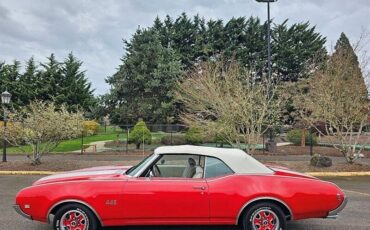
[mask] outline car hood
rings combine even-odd
[[[44,177],[40,179],[33,183],[33,185],[37,185],[50,183],[61,182],[81,180],[105,180],[117,178],[121,178],[124,176],[124,172],[132,166],[104,166],[102,167],[94,167],[71,171],[59,173]]]

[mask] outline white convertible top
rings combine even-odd
[[[154,150],[154,154],[191,154],[209,156],[218,158],[228,165],[235,173],[242,173],[265,174],[272,174],[273,171],[240,149],[232,148],[220,148],[199,146],[187,145],[180,145],[178,146],[167,146],[159,147]]]

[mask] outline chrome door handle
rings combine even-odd
[[[194,189],[204,190],[203,191],[207,188],[205,186],[193,186],[193,190]]]

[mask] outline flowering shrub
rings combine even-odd
[[[84,131],[84,135],[94,135],[98,134],[100,126],[97,122],[93,120],[88,120],[90,121],[84,121],[83,123]]]
[[[19,112],[10,115],[10,121],[17,121],[10,125],[5,134],[5,136],[8,142],[15,146],[19,146],[25,144],[32,146],[33,153],[30,157],[32,164],[36,165],[41,163],[41,158],[44,154],[49,152],[53,149],[58,146],[61,141],[73,138],[79,137],[83,129],[83,123],[84,119],[81,112],[72,113],[67,110],[65,106],[62,106],[58,108],[52,103],[37,101],[31,103],[29,106],[25,107]]]

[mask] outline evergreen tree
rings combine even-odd
[[[35,62],[33,57],[32,57],[26,62],[25,71],[21,76],[19,80],[19,86],[21,87],[21,91],[19,92],[19,96],[21,100],[21,105],[23,106],[28,104],[37,97],[37,68],[38,68]]]
[[[244,55],[241,61],[243,66],[245,66],[249,68],[259,76],[261,76],[264,67],[267,59],[266,42],[265,38],[266,36],[266,25],[261,23],[259,19],[254,17],[250,17],[246,22],[246,27],[244,30],[246,45],[245,43],[246,48],[246,52],[244,52]]]
[[[4,63],[0,64],[0,85],[1,91],[0,93],[6,90],[12,94],[12,104],[16,107],[21,104],[22,101],[20,96],[19,96],[22,91],[23,86],[19,84],[20,75],[21,75],[19,71],[20,71],[21,66],[19,61],[15,60],[12,64],[8,64]]]
[[[130,41],[126,41],[126,54],[116,74],[108,78],[107,82],[112,86],[111,92],[105,96],[106,103],[114,111],[113,120],[119,123],[135,122],[140,117],[153,122],[166,121],[168,117],[177,117],[181,105],[174,105],[171,94],[166,97],[162,94],[157,95],[156,92],[171,92],[175,91],[172,79],[178,79],[177,71],[178,65],[173,65],[179,60],[185,73],[197,67],[200,62],[204,61],[221,59],[228,60],[235,59],[244,67],[251,69],[257,79],[267,72],[267,23],[262,23],[257,17],[251,17],[247,19],[243,17],[233,18],[225,23],[221,20],[206,20],[198,15],[190,19],[184,12],[178,17],[174,19],[167,15],[163,21],[158,16],[154,21],[153,26],[143,30],[139,30],[135,33]],[[325,39],[308,23],[299,23],[288,26],[286,21],[279,25],[275,25],[272,32],[272,41],[273,75],[284,81],[295,81],[300,78],[308,77],[310,71],[318,68],[326,60]],[[160,80],[153,78],[164,71]],[[168,66],[175,66],[168,72]],[[157,100],[149,99],[155,95]],[[163,63],[166,57],[168,63]],[[168,55],[161,55],[167,51]],[[172,115],[164,111],[171,111]],[[161,81],[166,78],[170,80]]]
[[[113,103],[114,111],[112,115],[113,120],[118,123],[134,122],[139,117],[150,122],[165,122],[169,119],[173,119],[176,113],[176,107],[174,103],[173,94],[175,82],[181,77],[182,73],[181,65],[178,57],[172,48],[165,47],[161,44],[159,35],[157,30],[152,29],[146,30],[137,30],[130,42],[126,41],[126,55],[122,60],[122,64],[117,72],[113,76],[108,78],[107,82],[112,85],[111,99],[110,103]]]
[[[235,59],[241,62],[246,55],[247,51],[247,42],[245,34],[246,23],[244,17],[241,17],[237,18],[233,18],[229,20],[226,24],[224,28],[224,53],[226,57],[231,57],[229,58],[235,57]]]
[[[53,54],[50,55],[46,63],[40,63],[41,69],[36,63],[32,56],[26,63],[24,72],[20,73],[21,66],[19,61],[14,61],[11,65],[4,62],[0,62],[0,88],[1,92],[8,90],[12,95],[12,106],[16,108],[27,105],[35,100],[50,101],[54,101],[58,105],[65,104],[70,111],[76,111],[77,108],[83,109],[88,112],[92,109],[91,107],[95,105],[95,99],[91,88],[91,84],[85,76],[85,71],[81,71],[82,62],[75,57],[70,53],[63,63],[59,63]]]
[[[205,33],[204,32],[205,40],[206,45],[204,46],[205,52],[209,58],[210,59],[217,59],[224,51],[225,44],[224,37],[224,32],[225,34],[223,22],[222,20],[209,20],[206,24],[207,27]]]
[[[60,72],[61,72],[61,76],[58,87],[59,91],[57,95],[55,95],[55,99],[58,104],[65,103],[70,111],[76,111],[79,109],[89,110],[90,106],[94,106],[94,101],[93,90],[91,90],[91,83],[87,79],[85,75],[85,71],[80,70],[83,63],[74,56],[73,53],[69,53],[67,57],[62,64]]]
[[[189,17],[184,13],[182,13],[181,16],[176,19],[173,26],[172,41],[170,42],[170,46],[177,51],[180,55],[182,63],[185,69],[189,69],[193,67],[195,63],[196,57],[196,52],[195,47],[197,36],[197,27]]]
[[[296,81],[300,78],[304,78],[308,77],[310,70],[314,70],[318,68],[325,59],[327,54],[324,46],[326,41],[319,33],[315,32],[315,27],[311,27],[308,22],[301,24],[294,24],[288,28],[287,24],[287,20],[281,24],[275,26],[273,33],[273,59],[274,71],[280,80],[285,81]]]
[[[362,79],[362,74],[357,55],[356,54],[352,46],[351,45],[349,40],[347,36],[342,32],[339,38],[336,43],[334,53],[332,54],[331,61],[335,59],[343,59],[347,60],[350,65],[346,66],[346,68],[350,68],[347,72],[356,73],[352,76],[355,77],[361,77]]]
[[[37,94],[37,99],[44,101],[50,101],[54,100],[54,98],[60,91],[59,84],[59,80],[60,82],[62,77],[61,74],[60,63],[57,61],[54,54],[51,54],[46,63],[41,63],[42,70],[37,74],[37,87],[36,87],[38,91]]]

